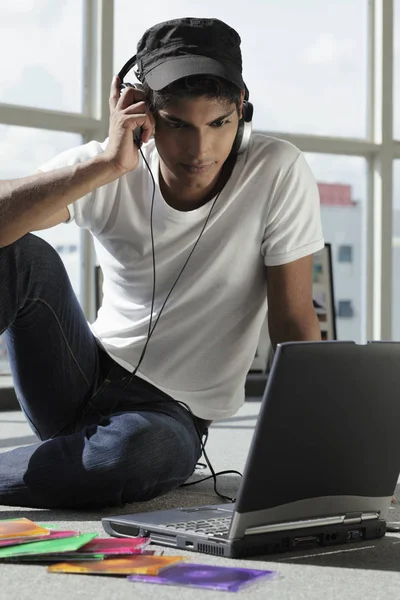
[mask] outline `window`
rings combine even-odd
[[[40,165],[62,151],[82,143],[81,136],[76,134],[10,126],[0,125],[0,155],[2,159],[0,163],[0,179],[11,179],[25,176],[35,172]],[[73,223],[67,225],[63,224],[56,227],[35,233],[50,243],[58,250],[65,265],[75,292],[79,297],[80,289],[80,256],[79,252],[80,244],[80,229]],[[6,359],[6,354],[4,337],[0,335],[0,373],[9,371],[8,363]]]
[[[337,316],[340,318],[350,318],[354,316],[354,309],[351,300],[339,300],[338,303],[338,309]]]
[[[367,180],[367,167],[365,159],[357,157],[306,153],[305,155],[318,183],[321,203],[321,215],[325,242],[332,244],[333,291],[335,299],[348,298],[351,305],[351,314],[342,314],[349,309],[343,308],[340,316],[355,316],[350,320],[337,320],[337,336],[339,340],[349,340],[362,341],[363,327],[365,255],[365,231]],[[351,259],[354,268],[347,270],[341,265],[343,258]]]
[[[254,126],[258,129],[271,131],[300,132],[325,135],[359,137],[366,137],[367,44],[368,0],[340,0],[329,3],[313,0],[299,2],[295,0],[251,2],[247,4],[248,10],[232,10],[234,5],[231,0],[221,0],[217,3],[207,0],[201,3],[195,0],[171,0],[167,2],[155,1],[142,4],[139,12],[132,0],[115,0],[115,72],[135,53],[137,41],[148,27],[164,20],[187,16],[208,17],[212,15],[225,21],[241,33],[244,77],[250,92],[250,99],[254,104]],[[135,79],[132,71],[127,77],[127,82]]]
[[[42,164],[54,156],[67,149],[82,143],[82,137],[76,134],[12,126],[0,125],[0,154],[3,158],[0,164],[0,179],[11,179],[25,176],[35,172]],[[67,225],[63,224],[53,228],[35,233],[57,248],[65,264],[75,291],[79,296],[79,263],[80,229],[72,223]]]
[[[5,103],[72,112],[80,112],[82,108],[83,87],[82,83],[83,29],[83,0],[75,0],[71,2],[56,2],[52,0],[3,0],[0,4],[0,46],[2,50],[2,60],[0,64],[0,77],[2,84],[0,88],[0,102]]]
[[[347,263],[352,263],[353,259],[353,247],[350,245],[340,245],[338,249],[338,262]]]

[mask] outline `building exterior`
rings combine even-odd
[[[336,318],[337,338],[341,340],[350,340],[361,341],[363,320],[362,291],[363,252],[364,208],[360,202],[356,202],[352,197],[352,190],[351,185],[318,183],[321,203],[321,212],[324,236],[326,242],[331,244],[331,250],[333,277],[333,289]]]

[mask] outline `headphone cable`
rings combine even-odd
[[[210,218],[215,205],[222,190],[220,190],[214,200],[206,220],[198,237],[193,247],[181,269],[175,281],[163,303],[153,327],[152,326],[153,315],[155,300],[156,278],[155,250],[154,237],[153,222],[154,202],[156,185],[154,177],[150,167],[143,153],[141,148],[139,148],[140,153],[147,168],[151,176],[153,187],[150,218],[150,224],[152,247],[153,277],[153,287],[149,325],[147,339],[144,346],[137,365],[131,375],[131,379],[135,376],[140,365],[144,357],[148,344],[167,302],[191,257],[201,238]]]
[[[150,216],[150,224],[152,247],[153,277],[153,288],[147,339],[144,346],[137,364],[129,380],[130,382],[136,374],[144,357],[148,344],[167,302],[190,259],[202,236],[211,216],[212,212],[222,190],[219,191],[214,200],[206,220],[198,237],[192,249],[162,305],[158,315],[152,328],[152,323],[155,300],[156,278],[155,247],[154,238],[153,219],[155,192],[156,186],[154,177],[151,169],[140,147],[138,149],[149,172],[151,177],[153,186]],[[185,402],[176,400],[171,398],[171,402],[176,402],[184,406],[191,416],[200,441],[201,449],[208,467],[212,474],[194,482],[184,483],[180,487],[192,486],[212,478],[215,492],[220,498],[234,503],[236,499],[220,493],[217,489],[217,478],[219,475],[232,473],[237,474],[242,477],[241,473],[235,470],[227,470],[216,473],[213,468],[205,449],[205,445],[208,439],[208,431],[207,429],[205,442],[203,442],[203,437],[199,429],[196,418],[191,409]],[[197,463],[198,465],[205,466],[204,463]]]

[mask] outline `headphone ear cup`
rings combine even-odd
[[[143,92],[144,90],[144,89],[141,83],[135,82],[135,84],[133,84],[126,82],[122,82],[120,85],[120,92],[126,88],[134,88],[138,90]]]
[[[142,128],[140,127],[136,127],[134,131],[133,136],[134,142],[138,148],[139,149],[140,149],[142,145],[142,141],[141,137],[142,133]],[[126,82],[122,82],[120,86],[120,94],[124,89],[129,88],[134,88],[144,92],[143,87],[140,83],[137,83],[133,84]]]
[[[120,94],[124,89],[131,87],[135,87],[132,84],[128,83],[122,82],[119,87]]]
[[[233,143],[231,151],[231,155],[233,154],[235,155],[239,153],[240,153],[240,149],[242,145],[243,136],[244,128],[244,122],[243,118],[239,120],[237,132]]]
[[[254,109],[253,105],[249,101],[244,101],[242,109],[242,117],[239,121],[237,133],[232,147],[231,154],[239,154],[245,151],[249,144],[252,131],[252,120]]]

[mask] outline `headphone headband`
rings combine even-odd
[[[137,55],[135,55],[129,59],[118,73],[118,76],[122,82],[127,73],[137,64]],[[141,80],[140,75],[140,73],[135,72],[135,74],[139,80],[140,81]]]

